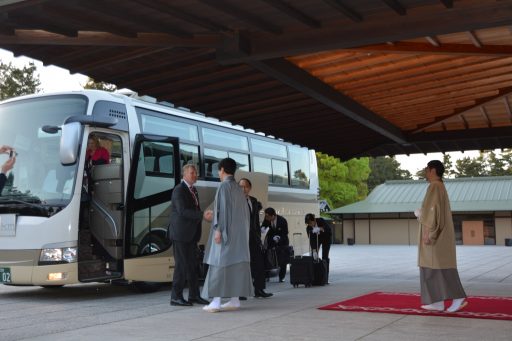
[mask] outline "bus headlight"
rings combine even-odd
[[[50,248],[42,249],[39,260],[40,264],[69,263],[77,261],[77,247],[68,248]]]

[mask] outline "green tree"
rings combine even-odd
[[[455,177],[473,177],[486,176],[487,174],[485,167],[484,160],[484,156],[482,151],[479,156],[474,158],[469,157],[465,157],[456,161],[455,168]]]
[[[317,153],[317,159],[319,175],[320,189],[320,197],[328,201],[330,207],[334,208],[342,206],[364,199],[367,195],[368,191],[366,183],[370,171],[368,158],[351,159],[343,163],[337,158],[318,152]]]
[[[371,172],[368,178],[368,189],[370,192],[377,186],[383,183],[388,180],[396,180],[411,179],[412,177],[410,172],[406,170],[400,168],[400,163],[393,157],[378,157],[376,158],[370,158],[369,163],[370,168]]]
[[[89,77],[85,85],[84,84],[84,89],[102,90],[104,91],[113,92],[117,90],[117,86],[115,85],[103,82],[95,82],[95,80],[94,79]]]
[[[41,84],[39,76],[36,72],[36,67],[32,61],[30,63],[22,68],[17,68],[11,63],[7,64],[0,62],[0,100],[4,100],[10,98],[18,96],[37,93],[42,90],[39,87]]]

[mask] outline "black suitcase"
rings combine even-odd
[[[322,286],[327,284],[327,280],[328,276],[327,271],[327,264],[326,260],[319,259],[317,260],[313,260],[313,282],[312,284],[316,286]]]
[[[328,280],[328,265],[326,260],[320,259],[319,255],[318,254],[319,248],[318,233],[317,235],[317,246],[316,251],[317,253],[316,260],[314,256],[313,259],[313,282],[312,284],[316,286],[322,286],[327,284]],[[313,251],[310,252],[313,254]]]
[[[300,285],[305,285],[305,287],[309,287],[313,285],[314,270],[313,267],[313,256],[303,256],[300,254],[295,256],[291,259],[290,268],[290,282],[294,287],[298,287]],[[295,245],[300,245],[295,242],[295,238],[302,235],[301,233],[294,233],[293,236]]]

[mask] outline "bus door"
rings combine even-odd
[[[126,220],[125,245],[124,278],[128,280],[156,282],[164,282],[171,281],[171,270],[173,266],[170,249],[171,245],[168,235],[168,228],[172,190],[181,180],[180,170],[179,143],[177,138],[153,135],[139,134],[135,138],[134,151],[130,171],[126,199]]]

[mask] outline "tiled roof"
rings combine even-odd
[[[512,211],[512,175],[503,177],[487,177],[444,179],[450,200],[452,211]],[[329,213],[333,214],[370,213],[395,213],[412,212],[421,205],[428,183],[423,180],[399,180],[397,181],[389,181],[376,187],[365,200],[338,208]]]

